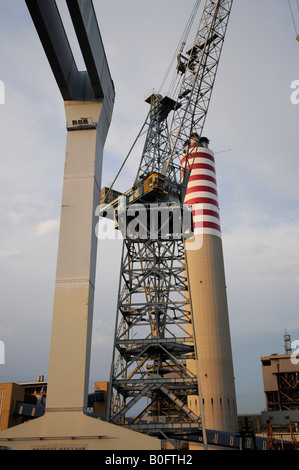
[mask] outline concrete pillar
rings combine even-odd
[[[51,343],[48,376],[48,388],[46,406],[46,411],[62,409],[85,410],[87,403],[90,353],[96,267],[97,241],[95,230],[95,210],[100,202],[100,192],[102,149],[108,128],[98,124],[104,109],[101,102],[84,102],[70,101],[65,103],[66,120],[68,128],[61,210],[60,226],[55,291]],[[85,120],[90,124],[81,125],[71,123]]]

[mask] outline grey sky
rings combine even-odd
[[[286,328],[294,340],[299,339],[298,293],[299,281],[299,214],[298,205],[299,193],[298,128],[299,106],[291,103],[291,82],[299,79],[299,48],[287,2],[276,0],[235,0],[205,130],[215,153],[219,195],[238,405],[239,413],[258,413],[265,407],[260,362],[260,356],[283,351],[283,335]],[[5,104],[0,106],[0,156],[1,160],[0,209],[1,227],[0,250],[1,297],[0,338],[5,344],[5,365],[0,365],[0,382],[34,380],[41,374],[47,375],[57,249],[57,243],[66,135],[63,103],[25,4],[23,0],[1,0],[0,35],[0,78],[5,84]],[[108,185],[113,179],[145,119],[148,109],[144,99],[154,89],[158,91],[195,1],[191,0],[126,0],[93,0],[116,91],[116,103],[104,155],[103,185]],[[91,388],[94,381],[108,379],[113,339],[120,250],[120,242],[106,241],[99,244],[91,372]],[[114,189],[126,190],[133,184],[140,155],[133,154],[116,184]],[[299,27],[299,10],[293,0],[294,13]]]

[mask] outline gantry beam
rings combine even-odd
[[[93,5],[91,0],[67,0],[67,4],[86,67],[86,71],[78,71],[72,51],[55,0],[25,0],[36,29],[61,93],[64,100],[94,100],[106,98],[111,108],[114,97],[114,89]]]
[[[90,1],[67,0],[67,3],[72,20],[83,55],[89,78],[95,97],[100,98],[103,96],[109,96],[112,91],[112,82],[108,65],[106,58],[104,49],[94,10],[92,2]]]

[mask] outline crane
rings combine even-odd
[[[229,0],[206,0],[192,46],[186,50],[186,43],[182,44],[177,56],[176,75],[179,81],[173,96],[164,96],[154,91],[147,99],[150,109],[144,126],[147,130],[139,166],[133,186],[123,194],[104,188],[102,214],[112,208],[115,225],[123,234],[123,245],[116,321],[107,416],[109,422],[160,437],[171,441],[194,434],[206,442],[199,374],[191,371],[187,365],[189,359],[196,359],[195,339],[192,328],[192,304],[188,288],[184,241],[192,230],[192,213],[183,204],[190,168],[183,168],[180,163],[180,155],[189,148],[191,138],[205,139],[202,134],[210,102],[233,1]],[[199,397],[201,413],[199,417],[187,404],[190,395]],[[201,2],[197,1],[195,5],[196,10]]]

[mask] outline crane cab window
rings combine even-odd
[[[165,179],[162,175],[155,173],[154,173],[147,177],[144,181],[144,193],[154,190],[164,191],[165,185]]]

